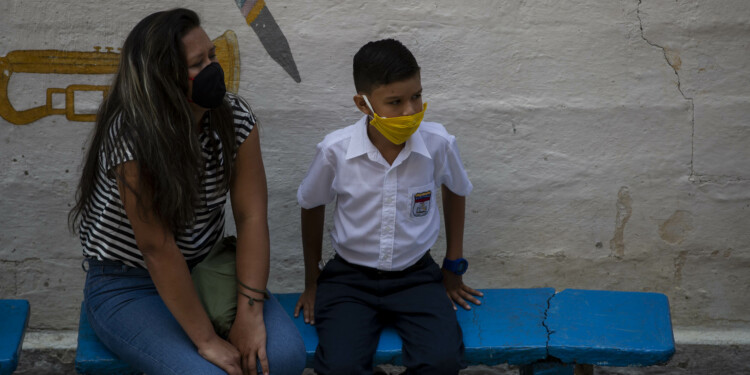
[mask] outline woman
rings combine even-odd
[[[300,374],[304,367],[305,355],[303,342],[292,322],[275,298],[264,299],[269,270],[269,245],[266,180],[254,115],[244,100],[225,91],[222,71],[217,62],[214,47],[193,10],[179,9],[151,14],[136,25],[123,45],[119,70],[110,91],[99,110],[91,146],[88,152],[71,218],[78,229],[88,267],[85,289],[85,306],[92,328],[107,347],[138,370],[151,374],[236,374],[249,373]],[[226,341],[216,334],[193,285],[190,271],[223,236],[224,204],[229,191],[237,230],[237,282],[237,314]]]

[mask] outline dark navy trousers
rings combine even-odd
[[[406,374],[456,374],[462,366],[464,348],[461,330],[454,310],[443,286],[441,269],[427,252],[418,262],[405,270],[389,272],[352,264],[337,256],[326,264],[319,277],[315,306],[315,325],[319,338],[314,364],[315,372],[321,375],[362,374],[373,374],[373,359],[381,330],[388,325],[394,326],[403,341],[403,364],[407,367]]]

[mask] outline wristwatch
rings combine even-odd
[[[463,258],[459,258],[455,260],[450,260],[444,257],[442,268],[443,268],[457,275],[462,275],[467,271],[468,267],[468,261]]]

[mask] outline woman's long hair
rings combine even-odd
[[[93,198],[98,173],[102,162],[99,156],[110,159],[114,155],[121,154],[125,141],[131,145],[140,175],[140,186],[127,188],[147,195],[152,203],[149,208],[175,233],[195,223],[195,207],[200,199],[200,181],[204,170],[200,144],[188,98],[188,71],[182,37],[201,24],[196,12],[184,8],[150,14],[137,24],[128,36],[122,48],[119,68],[109,93],[98,110],[96,124],[76,194],[76,203],[69,215],[69,224],[75,231]],[[236,147],[234,133],[232,109],[226,100],[221,106],[208,112],[211,127],[216,130],[223,147],[224,172],[222,190],[231,182],[233,155]],[[143,196],[137,194],[138,206],[144,210]],[[116,169],[110,169],[108,173],[117,173]],[[116,175],[123,182],[124,176]]]

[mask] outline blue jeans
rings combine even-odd
[[[86,313],[94,331],[107,348],[136,369],[150,375],[167,374],[226,374],[223,370],[201,357],[197,349],[161,299],[147,270],[129,267],[119,262],[88,260],[88,269],[84,292]],[[266,350],[271,374],[301,374],[304,368],[306,356],[304,344],[298,330],[274,296],[264,303],[263,313],[267,334]]]

